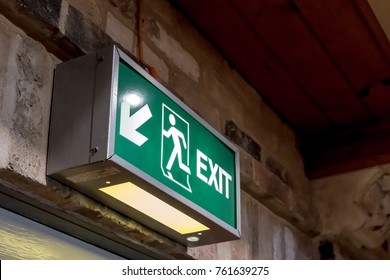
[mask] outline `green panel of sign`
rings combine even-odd
[[[177,193],[188,199],[236,229],[236,177],[235,152],[217,137],[191,114],[161,90],[123,61],[119,64],[118,91],[118,98],[114,153]]]

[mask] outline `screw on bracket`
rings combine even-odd
[[[99,151],[99,147],[95,147],[91,149],[91,153],[95,154],[96,153]]]
[[[104,56],[98,56],[97,59],[98,62],[101,62],[105,59]]]

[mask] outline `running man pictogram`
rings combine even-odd
[[[191,192],[192,192],[189,181],[189,177],[191,174],[189,162],[189,152],[190,148],[189,137],[189,123],[184,118],[164,104],[163,103],[162,109],[161,152],[161,168],[165,177]]]
[[[164,130],[163,131],[163,135],[168,138],[171,137],[173,141],[174,145],[174,148],[170,157],[167,165],[166,168],[170,171],[175,160],[177,158],[179,165],[179,167],[183,170],[188,174],[191,174],[189,167],[182,163],[182,147],[181,143],[183,144],[183,148],[187,150],[186,140],[182,132],[181,132],[175,127],[176,123],[175,115],[171,114],[169,116],[169,121],[171,125],[172,125],[168,131]]]

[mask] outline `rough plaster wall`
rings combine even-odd
[[[190,250],[191,255],[198,258],[232,258],[299,259],[314,258],[311,239],[266,209],[261,203],[308,234],[315,234],[316,216],[311,206],[311,193],[305,176],[301,157],[297,151],[294,134],[263,102],[260,97],[222,58],[218,53],[166,0],[143,1],[143,46],[145,62],[156,68],[161,82],[215,128],[240,146],[241,156],[242,204],[243,236],[240,241],[218,244]],[[96,214],[102,227],[115,226],[120,232],[124,225],[131,228],[129,235],[141,239],[145,238],[151,244],[179,258],[184,258],[181,248],[125,219],[119,218],[65,187],[58,185],[44,193],[39,191],[47,185],[44,170],[46,156],[47,132],[52,71],[58,60],[48,53],[43,46],[26,36],[19,30],[8,32],[12,25],[8,23],[3,25],[4,32],[0,32],[0,52],[11,61],[1,64],[0,73],[6,73],[0,76],[0,101],[1,111],[0,140],[4,149],[0,149],[0,168],[40,183],[30,195],[55,200],[59,207],[66,207],[71,212],[76,212],[84,219],[91,220]],[[135,0],[63,0],[58,0],[53,3],[58,13],[48,15],[44,5],[34,5],[45,1],[29,2],[26,7],[31,10],[35,20],[54,27],[52,36],[55,40],[43,41],[48,48],[67,56],[66,50],[58,51],[66,41],[71,43],[85,53],[93,52],[103,46],[115,42],[120,45],[131,55],[136,56]],[[67,200],[73,201],[68,206]]]
[[[308,237],[287,224],[282,220],[267,209],[249,195],[243,192],[241,197],[243,208],[241,213],[242,217],[242,237],[240,240],[195,248],[190,248],[189,253],[197,259],[292,259],[312,259],[315,255],[312,242]]]
[[[332,236],[332,239],[348,240],[355,247],[363,251],[367,248],[372,249],[376,252],[378,258],[388,258],[388,241],[390,237],[390,165],[383,165],[316,180],[312,184],[314,191],[315,202],[319,210],[320,220],[320,228],[322,236]]]
[[[54,65],[59,61],[51,56],[42,45],[27,37],[23,36],[23,32],[14,27],[7,24],[5,19],[1,17],[0,22],[1,31],[0,36],[0,49],[1,57],[6,59],[5,63],[1,63],[0,70],[2,81],[0,85],[1,127],[1,166],[12,170],[24,176],[32,178],[42,183],[46,182],[45,175],[46,164],[47,134],[48,129],[53,73]]]

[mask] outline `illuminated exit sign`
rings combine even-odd
[[[237,239],[240,231],[238,148],[233,145],[116,47],[112,47],[99,52],[57,66],[53,100],[49,146],[48,175],[71,186],[134,219],[184,244],[195,246]]]

